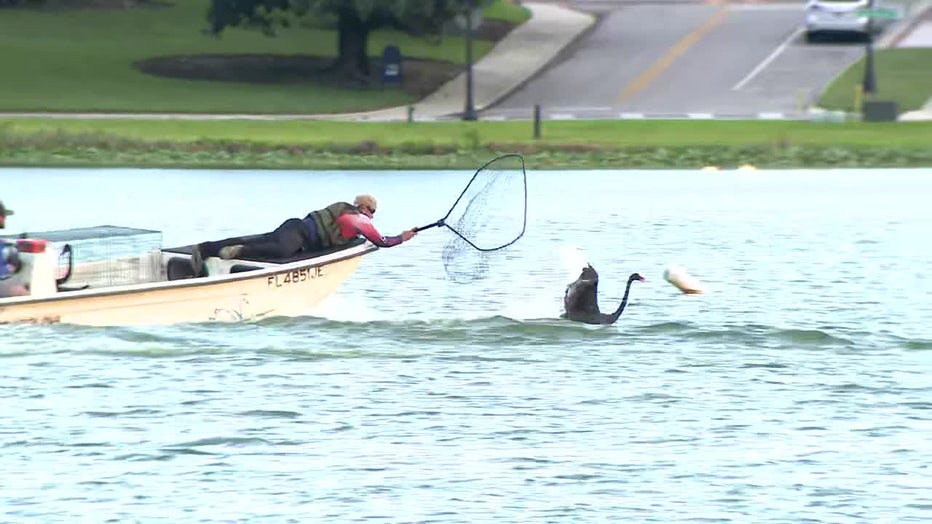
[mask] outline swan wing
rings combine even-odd
[[[599,313],[597,299],[597,281],[580,279],[567,286],[564,298],[564,307],[567,312]]]

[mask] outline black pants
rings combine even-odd
[[[204,242],[198,245],[203,257],[218,256],[221,248],[236,245],[243,245],[243,249],[236,258],[286,258],[296,255],[305,249],[311,250],[320,248],[319,242],[309,238],[308,232],[303,222],[298,217],[287,220],[272,232],[259,235],[235,237],[217,241]]]

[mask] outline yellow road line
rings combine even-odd
[[[698,27],[686,35],[672,47],[658,60],[636,78],[618,95],[616,102],[621,103],[644,89],[669,67],[682,55],[700,40],[703,36],[722,23],[727,15],[727,9],[721,9],[707,19]]]

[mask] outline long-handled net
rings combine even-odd
[[[438,221],[418,229],[418,231],[437,226],[443,226],[453,233],[444,246],[442,256],[445,272],[450,279],[459,283],[465,283],[484,278],[489,272],[494,253],[510,246],[523,236],[526,227],[527,205],[527,189],[524,159],[521,155],[509,154],[494,159],[478,169],[446,215]]]

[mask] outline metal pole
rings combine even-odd
[[[873,18],[874,0],[870,0],[868,7],[871,13],[869,16],[867,30],[867,40],[865,50],[865,64],[864,77],[862,83],[862,91],[866,94],[872,94],[876,93],[876,81],[874,65],[873,32]]]
[[[472,22],[472,17],[473,9],[471,3],[466,14],[466,99],[463,120],[467,120],[472,121],[477,120],[477,114],[474,103],[473,82],[472,33],[473,33]]]
[[[541,136],[541,109],[540,104],[535,104],[533,110],[533,138],[538,140]]]

